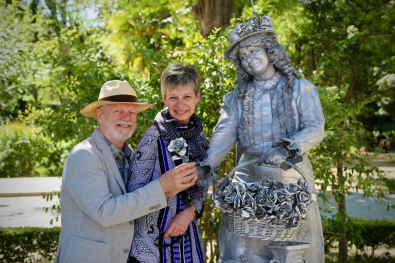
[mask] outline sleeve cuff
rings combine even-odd
[[[282,138],[278,138],[274,144],[272,145],[273,147],[286,142],[288,150],[293,150],[294,154],[295,155],[291,158],[290,158],[286,160],[294,164],[299,163],[303,161],[303,156],[301,152],[300,148],[298,144],[293,137],[289,138],[283,137]],[[287,166],[282,168],[285,170],[287,170],[291,167]]]
[[[205,177],[199,178],[198,179],[195,184],[200,187],[207,188],[212,185],[214,185],[217,181],[218,175],[214,173],[214,169],[212,163],[208,158],[200,163],[200,166],[208,166],[210,167],[210,171]]]
[[[165,194],[161,185],[159,181],[160,180],[155,180],[150,183],[153,184],[154,191],[156,192],[159,197],[159,199],[161,207],[162,208],[167,206],[167,200]]]
[[[206,159],[201,162],[201,166],[210,166],[212,170],[215,170],[219,169],[219,165],[215,166],[214,162],[208,158]]]
[[[298,152],[301,152],[301,148],[300,146],[293,137],[289,138],[285,137],[280,137],[282,138],[277,138],[275,143],[272,145],[273,147],[282,143],[287,142],[288,142],[287,147],[290,150],[294,150]]]

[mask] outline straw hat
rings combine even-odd
[[[98,101],[92,103],[86,106],[81,112],[83,116],[91,118],[96,118],[96,109],[101,106],[109,104],[114,104],[125,103],[138,105],[138,112],[141,112],[155,105],[152,104],[139,103],[136,93],[127,81],[112,80],[103,84],[101,88],[100,94],[98,100]]]
[[[246,21],[247,22],[239,24],[228,34],[228,39],[231,44],[227,47],[223,55],[227,60],[233,61],[234,57],[231,55],[232,51],[237,44],[241,42],[241,41],[250,37],[276,37],[277,33],[272,28],[273,21],[269,16],[264,16],[261,18],[257,17],[254,13],[254,16]]]

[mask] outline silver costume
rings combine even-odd
[[[285,140],[290,142],[289,148],[298,150],[303,155],[303,161],[297,164],[305,173],[314,192],[314,180],[312,167],[307,152],[323,140],[324,136],[324,118],[317,89],[312,83],[303,78],[295,80],[295,88],[292,102],[296,115],[297,132],[290,138],[276,138],[278,127],[273,126],[272,109],[274,105],[271,98],[275,89],[267,90],[263,88],[258,88],[254,95],[255,106],[254,113],[254,139],[253,146],[249,148],[241,148],[240,153],[242,154],[238,164],[258,157],[270,148],[274,142]],[[211,139],[208,153],[210,166],[217,168],[228,152],[238,140],[238,129],[240,121],[240,111],[242,101],[237,98],[237,89],[224,96],[224,102],[221,108],[221,116]],[[235,259],[244,254],[247,262],[254,262],[258,263],[269,262],[272,257],[271,253],[263,246],[271,241],[261,240],[244,237],[230,233],[222,223],[219,237],[220,253],[220,261]],[[311,248],[306,251],[304,256],[310,262],[319,263],[324,261],[324,248],[321,221],[317,202],[315,202],[308,217],[299,230],[297,236],[293,241],[307,242],[311,244]],[[246,182],[254,182],[266,179],[281,180],[287,183],[294,183],[301,178],[300,174],[292,169],[285,171],[279,168],[273,168],[252,164],[237,172],[234,179]]]
[[[295,150],[296,154],[291,161],[303,170],[315,194],[313,170],[307,152],[321,142],[324,137],[324,118],[317,88],[310,82],[304,78],[296,77],[293,83],[293,91],[290,98],[293,114],[284,113],[287,117],[281,116],[279,112],[279,106],[282,102],[279,97],[284,87],[288,84],[286,76],[276,68],[276,73],[271,79],[262,81],[252,80],[239,84],[235,90],[225,95],[221,107],[221,115],[210,142],[208,153],[208,159],[204,162],[209,164],[212,168],[217,169],[226,155],[237,142],[239,159],[238,165],[261,156],[275,145],[286,141],[289,150]],[[244,255],[246,262],[263,263],[270,262],[272,254],[264,245],[273,242],[269,240],[254,239],[231,233],[222,221],[220,229],[219,238],[220,261],[235,260]],[[311,247],[305,251],[304,256],[308,262],[319,263],[324,262],[324,247],[321,220],[317,202],[314,203],[307,218],[303,223],[294,239],[289,241],[296,241],[310,243]],[[259,166],[255,162],[237,171],[233,180],[248,182],[255,182],[266,179],[295,183],[301,177],[299,173],[293,169],[283,170],[277,167]],[[291,136],[284,132],[284,118],[293,119],[287,121],[293,125]],[[270,18],[265,17],[262,21],[267,25]],[[252,33],[253,38],[257,38],[261,32]],[[228,49],[225,54],[226,58],[230,57]],[[244,89],[244,95],[240,97],[241,89]]]

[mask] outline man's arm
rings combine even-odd
[[[163,208],[167,206],[166,197],[177,193],[193,185],[197,177],[193,163],[182,165],[166,173],[162,180],[154,180],[143,187],[132,192],[118,196],[114,196],[110,191],[108,183],[108,177],[113,175],[106,175],[104,166],[99,157],[89,150],[80,148],[71,153],[66,163],[63,175],[64,185],[70,193],[71,197],[80,208],[93,220],[102,226],[106,227],[130,221],[134,219]]]
[[[156,180],[133,192],[115,197],[110,191],[108,183],[108,177],[113,175],[106,175],[104,165],[98,156],[93,152],[86,149],[80,148],[73,151],[67,160],[63,174],[63,182],[64,186],[70,193],[71,197],[75,202],[90,218],[102,226],[106,227],[130,221],[137,218],[164,207],[167,205],[165,195],[160,182]]]
[[[167,172],[162,175],[159,167],[158,154],[158,147],[159,133],[155,127],[150,127],[145,133],[138,144],[137,148],[132,158],[130,172],[127,184],[127,191],[132,192],[148,184],[152,181],[158,179],[162,187],[164,193],[167,198],[195,184],[197,176],[195,172],[194,163],[183,164]]]

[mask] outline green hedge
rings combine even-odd
[[[47,228],[33,227],[19,227],[17,228],[0,228],[0,262],[33,262],[37,260],[37,256],[42,259],[51,260],[56,253],[60,231],[60,227]],[[355,245],[361,251],[365,251],[367,247],[371,247],[373,251],[379,247],[383,247],[387,249],[391,249],[395,248],[395,220],[372,220],[357,218],[351,218],[346,222],[347,232],[347,237],[350,246]],[[338,238],[336,235],[338,227],[334,221],[328,220],[324,227],[324,235],[327,248],[332,245]],[[32,258],[32,253],[37,253],[36,259]]]
[[[58,244],[60,231],[60,227],[47,228],[33,227],[19,227],[15,228],[0,228],[0,262],[10,263],[13,262],[34,262],[40,259],[51,260],[55,256]]]
[[[372,250],[370,257],[372,257],[376,248],[383,247],[389,250],[395,248],[395,220],[386,220],[382,219],[376,220],[370,220],[362,218],[351,218],[346,222],[347,238],[349,246],[355,245],[358,250],[363,253],[367,252],[366,248],[370,247]],[[333,247],[333,242],[338,240],[337,232],[338,230],[338,222],[329,220],[324,225],[324,237],[327,252],[332,245]]]

